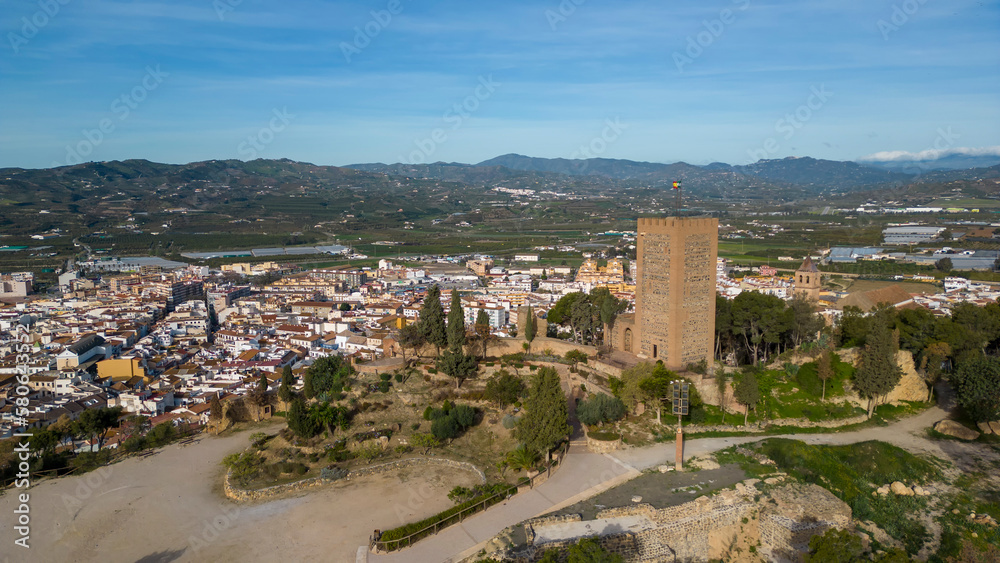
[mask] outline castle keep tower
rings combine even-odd
[[[718,250],[718,220],[713,218],[639,218],[637,229],[636,312],[633,318],[622,316],[615,326],[613,338],[615,348],[653,360],[662,360],[668,369],[680,369],[704,359],[711,362],[713,353],[716,285],[716,265]]]

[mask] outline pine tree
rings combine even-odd
[[[884,321],[876,318],[866,340],[865,346],[861,354],[860,365],[855,373],[854,382],[855,387],[861,397],[868,400],[868,417],[873,415],[878,398],[887,394],[895,387],[901,378],[902,372],[896,361],[896,344],[892,333]]]
[[[559,376],[555,369],[550,367],[542,367],[535,374],[527,397],[524,402],[526,413],[515,428],[514,437],[524,444],[529,450],[548,452],[569,435],[570,431],[566,398],[562,390]]]
[[[440,302],[440,289],[437,285],[433,285],[428,290],[419,314],[419,325],[423,332],[426,341],[434,345],[438,354],[440,354],[441,349],[448,344],[443,307]]]

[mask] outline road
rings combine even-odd
[[[484,547],[486,542],[505,528],[531,518],[566,507],[638,476],[642,471],[662,464],[673,465],[675,458],[675,443],[671,442],[617,451],[612,455],[598,455],[575,448],[566,456],[563,466],[548,480],[531,491],[520,494],[416,544],[412,547],[388,554],[371,554],[361,547],[358,552],[358,562],[387,563],[451,563],[474,554]],[[900,420],[885,427],[873,427],[851,432],[770,436],[756,436],[696,439],[687,441],[684,450],[684,458],[715,452],[734,445],[759,441],[766,438],[788,438],[819,445],[843,445],[874,440],[885,441],[917,454],[927,454],[950,461],[960,468],[984,452],[981,445],[954,441],[937,441],[926,438],[925,429],[948,416],[954,403],[948,390],[939,388],[940,404],[912,417]]]

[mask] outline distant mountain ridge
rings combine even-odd
[[[943,171],[962,170],[976,168],[987,168],[1000,165],[1000,155],[977,155],[953,154],[934,159],[908,159],[904,158],[888,160],[866,159],[859,160],[862,164],[883,169],[914,174],[924,173],[930,171]]]
[[[927,170],[876,166],[850,161],[835,161],[805,157],[792,157],[762,160],[748,165],[733,165],[717,162],[702,166],[679,162],[668,164],[605,158],[577,159],[532,157],[511,153],[474,164],[445,163],[421,164],[354,164],[345,167],[373,172],[461,181],[468,181],[473,175],[485,179],[484,170],[490,170],[494,181],[527,173],[552,174],[575,177],[598,176],[614,180],[663,184],[679,180],[685,183],[685,187],[701,187],[722,182],[734,187],[739,186],[749,187],[765,185],[787,188],[796,188],[815,193],[831,190],[850,190],[869,189],[913,181]],[[982,177],[982,169],[951,170],[951,178]]]

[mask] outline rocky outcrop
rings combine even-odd
[[[954,421],[945,419],[938,422],[933,427],[936,432],[964,440],[975,440],[979,438],[980,433],[970,429]]]
[[[928,388],[926,382],[916,370],[912,353],[905,350],[899,350],[896,355],[896,361],[902,371],[901,379],[894,389],[887,394],[884,400],[880,399],[880,404],[884,402],[891,403],[902,401],[925,401],[928,397]],[[857,369],[859,363],[861,348],[850,348],[836,351],[843,362],[849,363]],[[859,398],[855,392],[851,391],[846,398],[851,402],[864,408],[868,401]]]
[[[901,482],[897,481],[895,482],[878,487],[873,491],[872,496],[876,497],[880,496],[885,497],[891,493],[897,496],[931,496],[932,490],[919,485],[915,485],[911,487]]]
[[[977,426],[982,433],[987,435],[991,434],[996,435],[1000,435],[1000,421],[992,421],[988,422],[981,422],[977,423]]]
[[[895,480],[890,486],[890,491],[894,494],[898,496],[914,496],[914,491],[901,482]]]
[[[912,353],[905,350],[899,350],[896,355],[896,361],[902,371],[901,379],[894,389],[887,395],[886,402],[909,401],[925,401],[928,397],[928,387],[924,379],[916,372]]]
[[[812,484],[791,484],[775,487],[762,497],[755,478],[710,497],[700,497],[688,503],[660,509],[644,503],[600,510],[593,521],[581,521],[578,515],[533,519],[524,523],[529,545],[515,551],[498,552],[503,560],[525,563],[538,561],[546,549],[565,547],[582,537],[594,535],[594,530],[608,530],[598,534],[598,540],[605,549],[619,554],[628,562],[667,561],[694,561],[717,559],[743,560],[738,553],[746,554],[751,545],[766,560],[799,561],[812,537],[829,529],[848,527],[851,521],[851,508],[827,490]],[[609,525],[631,523],[628,531],[620,531],[620,526]],[[558,534],[546,533],[544,529],[558,527]]]

